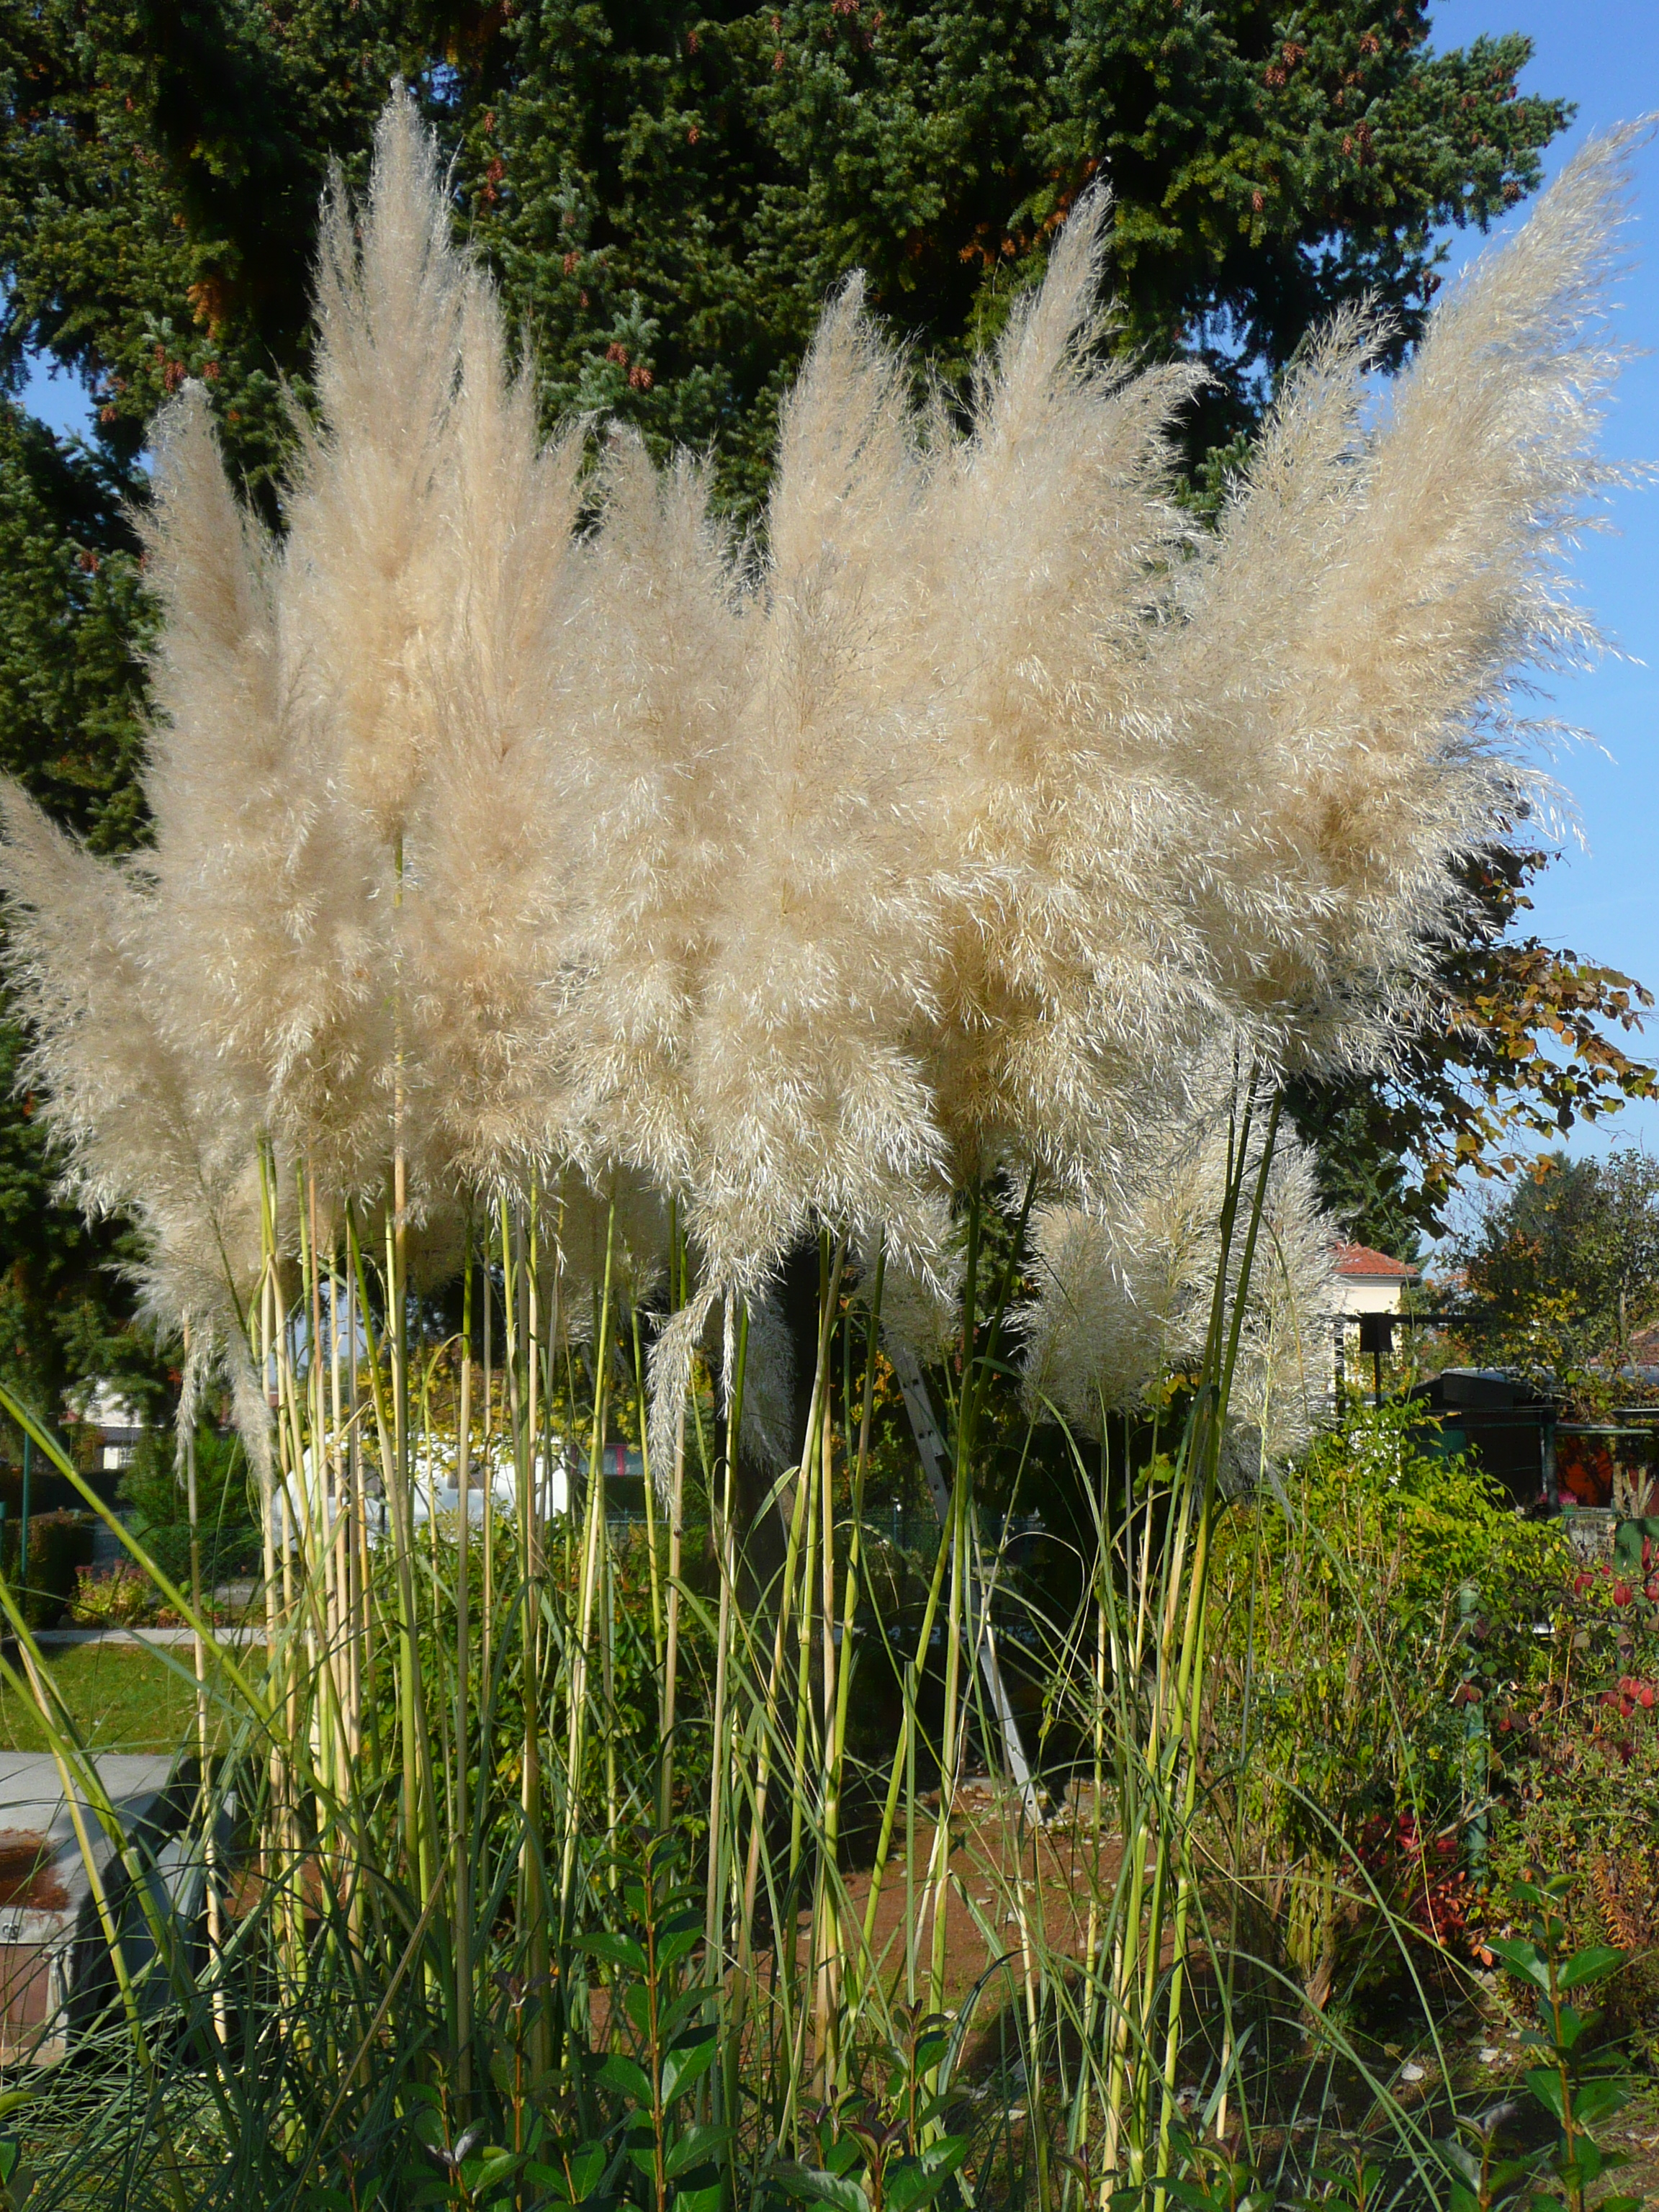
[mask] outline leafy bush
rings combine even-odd
[[[659,1732],[659,1679],[650,1552],[644,1528],[611,1528],[605,1545],[611,1648],[604,1729],[592,1731],[585,1746],[581,1788],[587,1802],[604,1804],[617,1775],[635,1776],[646,1767]],[[525,1726],[523,1656],[496,1629],[486,1692],[484,1627],[484,1529],[474,1521],[469,1534],[470,1663],[477,1696],[488,1702],[492,1759],[502,1774],[521,1775]],[[693,1800],[708,1782],[713,1656],[708,1627],[696,1604],[685,1603],[680,1615],[680,1676],[675,1735],[683,1796],[678,1816],[693,1836],[706,1825]],[[441,1680],[457,1642],[458,1516],[443,1512],[416,1532],[419,1548],[433,1570],[416,1638],[423,1680]],[[562,1638],[574,1635],[578,1615],[580,1522],[550,1522],[543,1541],[544,1616]],[[498,1623],[519,1615],[522,1589],[522,1528],[513,1516],[497,1512],[493,1524],[491,1607]],[[536,1694],[543,1718],[542,1757],[550,1771],[563,1761],[568,1716],[563,1682],[545,1680]],[[373,1548],[371,1574],[374,1602],[390,1610],[397,1596],[395,1547],[387,1541]],[[391,1699],[397,1653],[384,1646],[375,1654],[370,1686],[375,1695]],[[659,1527],[658,1605],[665,1585],[665,1534]]]
[[[1643,1538],[1638,1561],[1570,1571],[1553,1594],[1551,1637],[1539,1640],[1532,1680],[1492,1701],[1492,1735],[1498,1796],[1493,1815],[1492,1864],[1495,1875],[1512,1881],[1547,1867],[1561,1877],[1558,1909],[1576,1943],[1607,1942],[1632,1954],[1608,1988],[1609,2018],[1639,2039],[1651,2057],[1659,2049],[1659,1858],[1653,1839],[1659,1835],[1659,1574],[1650,1539]]]
[[[153,1622],[156,1614],[158,1593],[148,1576],[132,1564],[121,1563],[105,1569],[83,1568],[79,1572],[70,1611],[76,1624],[90,1626],[128,1626]]]
[[[1369,1942],[1386,1917],[1389,1942],[1411,1927],[1438,1943],[1468,1936],[1476,1908],[1461,1847],[1466,1820],[1486,1797],[1482,1663],[1494,1670],[1534,1665],[1530,1626],[1570,1571],[1571,1553],[1559,1528],[1522,1521],[1504,1491],[1464,1459],[1436,1455],[1411,1411],[1358,1410],[1270,1489],[1237,1508],[1222,1530],[1215,1565],[1221,1644],[1212,1689],[1212,1741],[1234,1747],[1217,1779],[1226,1830],[1222,1853],[1317,2008],[1332,1997],[1345,1957],[1358,1978],[1376,1955]]]
[[[204,1535],[218,1528],[245,1527],[258,1518],[251,1492],[246,1455],[239,1437],[204,1422],[198,1429],[195,1443],[198,1515]],[[185,1480],[177,1466],[174,1439],[171,1430],[156,1429],[146,1431],[122,1476],[117,1496],[132,1511],[138,1528],[188,1527],[188,1500]]]
[[[1560,1910],[1568,1879],[1556,1875],[1543,1881],[1516,1884],[1510,1898],[1523,1932],[1493,1939],[1492,1949],[1534,2008],[1534,2024],[1525,2033],[1524,2045],[1532,2062],[1523,2078],[1531,2099],[1554,2126],[1544,2142],[1504,2154],[1499,2136],[1515,2109],[1506,2100],[1480,2117],[1459,2122],[1458,2138],[1446,2147],[1451,2172],[1450,2212],[1498,2212],[1510,2203],[1584,2212],[1589,2190],[1630,2162],[1627,2154],[1604,2148],[1596,2130],[1630,2101],[1632,2087],[1628,2064],[1596,2034],[1601,2014],[1586,2004],[1586,1994],[1627,1964],[1617,1946],[1576,1944]],[[1598,2191],[1599,2212],[1641,2212],[1642,2197]]]
[[[1570,1160],[1560,1152],[1547,1155],[1481,1210],[1451,1255],[1460,1285],[1455,1304],[1480,1357],[1537,1378],[1589,1419],[1606,1419],[1617,1404],[1630,1402],[1631,1337],[1651,1319],[1659,1279],[1659,1163],[1638,1148],[1620,1148],[1606,1160]]]

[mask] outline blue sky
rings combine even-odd
[[[1541,937],[1632,975],[1659,993],[1659,485],[1617,495],[1611,512],[1618,534],[1590,537],[1576,561],[1584,597],[1628,660],[1611,660],[1555,686],[1555,712],[1597,741],[1570,749],[1553,769],[1578,805],[1586,850],[1570,850],[1534,886],[1535,927]],[[1535,48],[1522,88],[1577,102],[1571,128],[1545,158],[1552,174],[1589,134],[1659,107],[1659,6],[1655,0],[1450,0],[1433,11],[1436,46],[1463,46],[1479,35],[1522,31]],[[1607,427],[1607,451],[1616,457],[1659,459],[1659,146],[1648,144],[1638,155],[1630,270],[1618,295],[1620,336],[1651,356],[1632,362],[1621,381]],[[1659,1101],[1632,1107],[1566,1139],[1571,1152],[1601,1152],[1611,1143],[1636,1139],[1659,1154]],[[1454,266],[1481,245],[1477,233],[1454,246]],[[1659,1054],[1659,1019],[1648,1030],[1647,1052]],[[1524,219],[1526,204],[1493,233],[1498,234]]]
[[[1554,711],[1595,740],[1572,749],[1554,767],[1578,806],[1586,848],[1571,850],[1534,887],[1535,928],[1549,940],[1634,975],[1659,992],[1659,488],[1619,495],[1611,514],[1618,534],[1590,538],[1576,563],[1586,599],[1626,656],[1557,686]],[[1552,174],[1587,134],[1659,106],[1659,0],[1449,0],[1433,12],[1435,45],[1463,46],[1481,33],[1525,33],[1535,48],[1522,88],[1576,101],[1578,111],[1570,131],[1547,158]],[[1608,424],[1607,451],[1629,459],[1659,459],[1659,145],[1647,145],[1639,155],[1630,270],[1620,295],[1620,322],[1626,342],[1649,353],[1627,368]],[[1589,1153],[1633,1139],[1659,1153],[1659,1102],[1633,1107],[1567,1139],[1570,1150]],[[58,428],[78,428],[86,422],[85,398],[73,380],[36,374],[27,404]],[[1477,234],[1455,238],[1454,268],[1482,244]],[[1649,1030],[1648,1050],[1659,1054],[1659,1019]],[[1525,203],[1498,233],[1525,218]]]
[[[61,371],[56,372],[36,359],[21,398],[28,410],[60,434],[87,430],[90,422],[90,410],[84,388],[76,379]]]

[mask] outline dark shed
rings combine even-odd
[[[1523,1380],[1498,1369],[1449,1369],[1410,1389],[1408,1401],[1440,1417],[1438,1428],[1425,1426],[1423,1442],[1449,1455],[1468,1449],[1521,1507],[1555,1503],[1553,1435],[1559,1411],[1556,1402]]]

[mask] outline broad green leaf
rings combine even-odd
[[[683,1992],[659,2008],[659,2032],[665,2042],[672,2041],[687,2021],[692,2018],[708,2003],[709,1993],[700,1987]]]
[[[662,2069],[662,2093],[664,2103],[683,2094],[708,2071],[718,2055],[719,2045],[715,2032],[711,2026],[696,2043],[678,2045],[669,2052]]]
[[[546,2192],[556,2203],[579,2206],[587,2202],[599,2187],[608,2164],[607,2154],[603,2145],[585,2145],[568,2157],[568,2173],[565,2164],[550,2164],[537,2160],[527,2161],[525,2167],[526,2178],[537,2188]]]
[[[1199,2184],[1182,2179],[1173,2179],[1167,2185],[1169,2191],[1177,2201],[1188,2208],[1188,2212],[1218,2212],[1218,2208],[1225,2203],[1223,2197]]]
[[[1580,2141],[1580,2157],[1576,2160],[1561,2160],[1554,2165],[1553,2171],[1570,2195],[1579,2195],[1595,2181],[1600,2170],[1600,2160],[1589,2140],[1583,2137]]]
[[[1549,1980],[1547,1962],[1534,1943],[1510,1938],[1487,1937],[1487,1948],[1506,1965],[1511,1972],[1547,1993]]]
[[[724,2184],[717,2182],[700,2188],[677,2191],[674,2199],[675,2212],[720,2212],[725,2193]]]
[[[1528,2070],[1524,2078],[1534,2098],[1560,2123],[1565,2119],[1563,2086],[1559,2073],[1539,2068]]]
[[[931,2172],[922,2166],[908,2160],[889,2165],[884,2176],[884,2202],[890,2212],[920,2212],[920,2209],[932,2203],[950,2179],[945,2172]]]
[[[726,2125],[697,2124],[678,2131],[669,2143],[665,2162],[665,2172],[671,2179],[719,2156],[730,2141],[732,2130]]]
[[[1600,2076],[1580,2081],[1575,2088],[1573,2100],[1575,2119],[1582,2125],[1592,2127],[1608,2116],[1622,2109],[1631,2100],[1632,2091],[1627,2082],[1617,2076]]]
[[[585,2145],[570,2155],[568,2160],[570,2184],[576,2192],[579,2199],[592,2194],[602,2179],[607,2162],[606,2148],[601,2144]]]
[[[955,2171],[966,2154],[968,2141],[967,2137],[947,2136],[939,2138],[924,2149],[921,2154],[922,2164],[931,2170],[947,2174]]]
[[[1623,1964],[1625,1955],[1622,1951],[1606,1945],[1591,1945],[1576,1953],[1559,1972],[1559,1986],[1564,1990],[1577,1988],[1606,1978]]]
[[[1599,2178],[1603,2170],[1609,2166],[1616,2166],[1626,2162],[1625,2154],[1616,2152],[1604,2153],[1590,2134],[1582,2133],[1576,2137],[1577,2152],[1577,2163],[1585,2186]]]
[[[644,1948],[634,1938],[624,1935],[599,1932],[577,1936],[572,1939],[573,1948],[588,1953],[607,1963],[637,1974],[646,1972],[647,1962]]]
[[[638,2107],[648,2111],[652,2103],[651,2086],[644,2072],[636,2063],[619,2053],[613,2053],[607,2057],[597,2070],[594,2078],[599,2086],[629,2100]]]
[[[768,2178],[789,2196],[803,2201],[825,2203],[838,2208],[838,2212],[869,2212],[868,2201],[862,2188],[849,2177],[838,2176],[821,2168],[812,2168],[788,2160],[778,2160],[769,2168]]]

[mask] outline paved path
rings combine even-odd
[[[131,1894],[107,1881],[116,1847],[77,1782],[72,1811],[57,1763],[49,1754],[0,1752],[0,2062],[10,2069],[51,2064],[68,2056],[73,2029],[70,2000],[83,1975],[97,1976],[106,1963],[94,1883],[117,1903],[128,1970],[137,1980],[146,1955],[146,1923]],[[155,1901],[177,1911],[181,1844],[170,1839],[182,1820],[176,1794],[168,1789],[172,1757],[100,1753],[90,1763],[122,1832],[168,1838],[156,1860]]]
[[[19,1838],[79,1849],[58,1764],[51,1753],[0,1751],[0,1833],[13,1844]],[[171,1755],[99,1753],[93,1759],[100,1781],[119,1812],[129,1814],[145,1810],[167,1784],[173,1764]],[[98,1833],[95,1820],[90,1823],[91,1833]]]
[[[193,1643],[193,1632],[186,1626],[150,1627],[115,1626],[106,1628],[82,1627],[35,1630],[34,1639],[38,1644],[57,1646],[91,1644],[131,1642],[164,1648],[188,1647]],[[253,1625],[221,1626],[214,1632],[216,1643],[227,1645],[262,1644],[267,1639],[264,1625]]]

